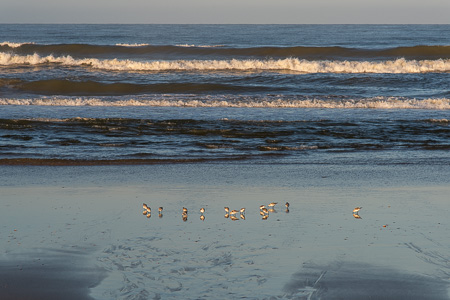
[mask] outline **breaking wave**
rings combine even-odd
[[[218,97],[214,100],[209,97],[192,96],[178,97],[155,97],[146,98],[138,98],[113,100],[109,98],[75,97],[62,98],[60,97],[50,98],[40,97],[42,98],[19,99],[0,98],[0,105],[27,105],[50,106],[113,106],[117,107],[136,106],[175,107],[224,107],[247,108],[316,108],[339,109],[415,109],[446,110],[450,110],[450,99],[446,98],[437,99],[433,98],[420,100],[416,99],[406,99],[391,97],[380,97],[356,99],[298,99],[290,100],[289,98],[283,99],[275,97],[260,98]]]
[[[399,59],[379,62],[363,61],[310,61],[302,59],[290,58],[282,59],[250,60],[240,60],[236,59],[224,60],[177,60],[145,61],[110,59],[99,59],[93,58],[77,59],[70,56],[41,56],[37,54],[25,56],[7,53],[0,53],[0,66],[60,64],[66,66],[76,66],[115,71],[206,71],[269,71],[273,72],[282,71],[289,71],[301,73],[416,73],[439,72],[450,72],[450,59],[426,60],[413,60]]]

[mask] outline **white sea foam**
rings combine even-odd
[[[171,70],[186,71],[216,71],[220,70],[265,71],[290,71],[302,73],[412,73],[435,72],[450,72],[450,59],[428,60],[409,60],[401,59],[377,62],[365,61],[314,61],[302,60],[294,58],[285,59],[249,60],[240,60],[236,59],[226,60],[192,60],[160,61],[136,61],[130,60],[108,59],[103,60],[94,58],[76,59],[70,56],[41,56],[37,54],[25,56],[7,53],[0,53],[0,65],[6,66],[15,65],[36,65],[54,63],[70,66],[83,66],[98,69],[120,71],[167,71]]]
[[[179,44],[175,46],[182,47],[191,47],[206,48],[210,48],[223,47],[226,45],[203,45],[187,44]]]
[[[358,99],[336,99],[332,100],[328,99],[308,99],[300,100],[278,99],[236,99],[228,98],[206,99],[199,98],[197,99],[177,97],[156,97],[111,100],[110,98],[95,98],[71,97],[65,98],[61,97],[47,98],[14,99],[6,98],[0,98],[0,105],[27,105],[50,106],[117,106],[115,107],[138,106],[171,107],[223,107],[246,108],[316,108],[339,109],[417,109],[450,110],[450,99],[446,98],[414,99],[403,99],[392,97],[381,97]]]
[[[114,45],[117,45],[115,46],[131,47],[137,47],[148,46],[151,44],[143,43],[137,43],[131,44],[123,43],[119,43]]]
[[[28,44],[34,44],[34,42],[19,43],[4,41],[6,42],[0,42],[0,46],[7,46],[11,48],[17,48],[23,45]]]

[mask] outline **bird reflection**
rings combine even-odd
[[[267,220],[269,216],[268,213],[266,216],[265,214],[262,218],[262,220]]]
[[[244,214],[240,214],[240,218],[243,220],[245,220],[245,215]]]
[[[182,215],[182,219],[185,223],[188,219],[188,215],[184,213]]]
[[[233,222],[234,221],[239,220],[239,218],[233,215],[231,215],[230,218]]]
[[[229,218],[229,214],[228,213],[224,215],[225,218]]]
[[[354,213],[353,212],[353,217],[357,219],[362,219],[361,215],[360,217],[359,214],[355,213]]]
[[[205,220],[205,216],[203,214],[200,216],[200,220],[203,221]]]
[[[147,218],[150,218],[151,217],[151,213],[149,211],[146,215]]]
[[[290,211],[287,207],[285,211],[287,213],[289,213]]]

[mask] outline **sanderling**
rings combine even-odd
[[[200,211],[202,215],[204,214],[205,210],[205,208],[201,208]]]
[[[143,209],[147,210],[148,207],[147,204],[143,203]]]
[[[158,210],[160,214],[163,210],[163,207],[159,207]]]
[[[262,210],[261,211],[266,214],[270,213],[269,212],[267,208],[262,208]]]
[[[268,203],[268,207],[272,207],[273,208],[277,203],[278,202],[273,202],[269,204]]]
[[[224,207],[224,210],[227,212],[225,213],[229,213],[229,207]]]
[[[264,207],[265,209],[265,205],[261,205],[259,208],[260,208],[261,211]]]
[[[245,208],[241,208],[240,210],[240,214],[245,214]]]
[[[361,207],[356,207],[355,209],[354,207],[353,213],[357,213],[356,214],[363,208]]]
[[[232,215],[234,215],[238,213],[240,211],[234,210],[233,210],[229,213]]]
[[[188,210],[187,212],[187,208],[183,207],[183,213],[187,214]]]
[[[288,209],[290,205],[289,202],[286,202],[285,205],[286,209]]]

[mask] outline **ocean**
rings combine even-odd
[[[232,161],[258,163],[305,164],[417,164],[448,165],[450,160],[450,25],[71,25],[0,24],[0,164],[91,165]]]

